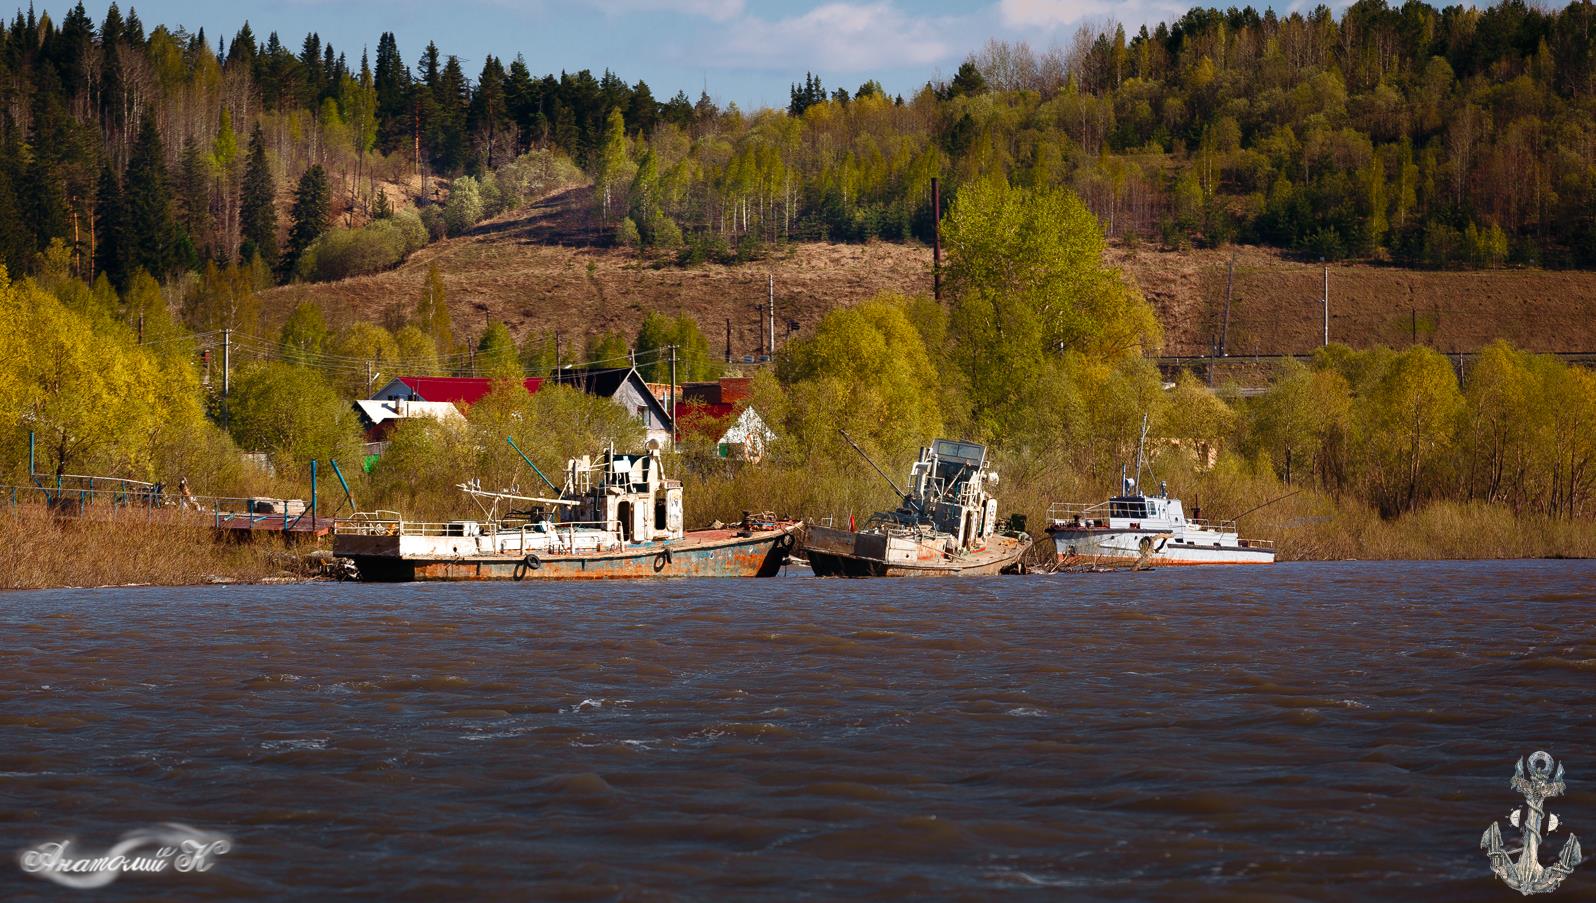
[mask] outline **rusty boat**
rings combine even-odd
[[[363,581],[412,581],[545,580],[711,577],[769,577],[778,574],[796,543],[803,524],[747,515],[740,524],[709,530],[684,531],[681,483],[664,477],[659,451],[622,455],[611,448],[595,458],[584,456],[568,461],[565,485],[554,498],[522,495],[512,490],[487,492],[474,482],[458,487],[483,507],[484,519],[431,523],[408,521],[393,511],[364,512],[338,521],[334,528],[333,555],[351,560]],[[498,506],[519,504],[529,507],[498,517]]]
[[[941,438],[925,449],[911,471],[911,489],[907,493],[892,484],[904,500],[898,510],[875,514],[860,531],[813,525],[805,527],[801,553],[817,576],[868,577],[935,577],[992,575],[1016,571],[1032,541],[1017,522],[1011,530],[999,530],[996,500],[988,490],[997,483],[997,474],[989,468],[985,446]],[[893,482],[877,467],[883,478]]]

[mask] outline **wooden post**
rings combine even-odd
[[[1230,319],[1233,283],[1234,255],[1227,265],[1227,280],[1219,354],[1223,356],[1228,356],[1228,330]]]
[[[1323,293],[1322,298],[1323,320],[1323,346],[1327,347],[1329,343],[1329,328],[1328,289],[1328,266],[1326,265],[1323,271]]]

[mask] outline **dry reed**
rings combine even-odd
[[[136,584],[185,585],[227,581],[252,582],[274,577],[306,577],[300,547],[288,548],[281,536],[260,535],[245,543],[219,539],[207,514],[169,510],[121,509],[94,509],[72,514],[54,512],[39,503],[0,507],[0,589],[131,585]]]

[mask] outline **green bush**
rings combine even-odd
[[[448,233],[452,236],[462,234],[482,219],[484,214],[483,202],[479,182],[470,176],[462,176],[454,181],[450,189],[450,193],[444,205],[443,216]]]
[[[312,243],[301,258],[297,269],[300,278],[312,281],[331,281],[378,272],[395,266],[411,253],[427,243],[428,231],[417,214],[409,211],[392,217],[376,220],[359,229],[336,229],[325,234]]]
[[[443,213],[440,207],[435,205],[430,205],[419,208],[419,218],[430,241],[437,241],[443,239],[446,235],[447,231]]]

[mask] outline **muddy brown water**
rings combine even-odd
[[[743,580],[546,585],[291,586],[49,591],[0,595],[0,838],[0,899],[22,899],[1185,899],[1508,899],[1477,848],[1482,831],[1516,803],[1507,783],[1517,756],[1544,748],[1567,761],[1570,793],[1549,807],[1563,818],[1545,862],[1571,829],[1596,850],[1596,562],[1289,564],[1125,574],[925,581]],[[100,892],[60,889],[20,870],[15,854],[52,839],[104,850],[124,831],[170,820],[228,834],[235,847],[205,875],[126,875]],[[1596,862],[1586,862],[1551,900],[1596,900]]]

